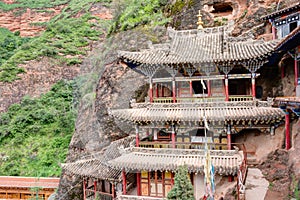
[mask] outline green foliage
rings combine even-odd
[[[56,1],[50,0],[17,0],[12,4],[5,4],[4,2],[0,2],[0,9],[6,11],[12,10],[15,9],[22,9],[29,8],[33,9],[40,8],[49,8],[65,4],[69,2],[71,0],[54,0]]]
[[[168,14],[168,16],[176,15],[177,14],[182,12],[185,7],[188,8],[189,8],[194,4],[194,0],[177,0],[173,3],[168,5],[165,9]]]
[[[192,184],[188,175],[188,171],[186,166],[180,166],[176,174],[175,175],[175,182],[173,187],[169,193],[168,192],[167,199],[170,200],[177,200],[175,199],[182,200],[194,200],[194,192]]]
[[[18,48],[23,44],[27,43],[30,39],[28,38],[22,38],[18,35],[20,34],[19,32],[13,33],[8,30],[4,28],[0,28],[0,65],[5,62],[11,57],[12,57]]]
[[[166,4],[166,0],[146,0],[142,1],[138,0],[121,0],[119,4],[115,5],[116,7],[116,11],[113,22],[109,30],[109,34],[119,31],[123,31],[131,29],[140,25],[150,24],[154,26],[157,25],[164,25],[170,20],[164,16],[162,7]]]
[[[100,32],[95,29],[94,24],[89,21],[95,18],[90,15],[86,14],[78,18],[64,18],[55,22],[49,23],[45,32],[40,37],[34,38],[29,41],[24,39],[23,43],[20,42],[18,43],[11,39],[5,41],[7,45],[5,47],[3,51],[8,53],[2,55],[6,58],[0,67],[0,81],[5,81],[9,82],[15,80],[17,74],[23,72],[17,65],[26,61],[37,59],[44,56],[53,57],[60,61],[61,64],[72,65],[80,64],[82,61],[81,55],[85,55],[87,50],[86,47],[92,40],[98,40]],[[23,44],[20,48],[19,43]],[[16,51],[11,51],[12,48]]]
[[[64,162],[68,149],[69,143],[71,139],[74,128],[76,113],[73,107],[73,82],[60,81],[52,87],[50,91],[39,98],[24,97],[20,104],[14,104],[10,106],[8,112],[0,114],[0,144],[2,148],[0,150],[0,174],[4,175],[27,176],[39,176],[43,177],[52,176],[59,176],[61,171],[59,163]]]
[[[1,55],[0,60],[0,81],[9,82],[13,81],[18,78],[16,75],[25,71],[17,66],[27,61],[41,58],[45,56],[49,57],[53,57],[63,64],[70,65],[76,65],[82,63],[82,56],[86,55],[88,49],[88,45],[93,41],[98,40],[101,33],[97,28],[98,24],[94,23],[98,20],[90,15],[89,10],[91,6],[94,2],[99,2],[110,3],[112,0],[68,0],[54,1],[50,0],[36,1],[19,0],[16,4],[8,4],[0,3],[0,9],[5,10],[9,10],[17,7],[26,8],[46,8],[67,3],[67,4],[60,14],[53,18],[49,23],[35,24],[38,25],[46,26],[46,31],[39,36],[30,40],[25,38],[23,39],[19,37],[11,37],[12,33],[6,32],[2,28],[0,33],[4,32],[7,37],[6,41],[3,40],[3,46],[0,50]],[[4,36],[0,35],[0,43]],[[22,10],[18,10],[20,13]]]

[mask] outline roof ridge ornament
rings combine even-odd
[[[200,9],[199,12],[197,16],[198,18],[198,23],[197,21],[198,28],[196,29],[200,30],[203,30],[203,24],[204,24],[202,20],[202,15]]]

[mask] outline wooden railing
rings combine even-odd
[[[141,141],[139,144],[139,147],[146,148],[173,148],[172,143],[168,141],[161,141],[145,142]],[[204,149],[205,147],[205,143],[203,142],[176,142],[175,145],[176,148],[181,149]],[[223,150],[227,150],[227,144],[223,143],[207,143],[208,147],[208,149]]]
[[[118,198],[116,199],[121,200],[161,200],[166,198],[153,197],[147,196],[143,196],[127,195],[118,195]]]
[[[217,97],[176,97],[176,103],[180,103],[197,102],[214,102],[225,101],[225,97],[223,96],[219,96]],[[245,95],[240,96],[236,95],[234,96],[229,96],[229,101],[252,101],[254,97]],[[153,103],[173,103],[173,98],[171,97],[159,97],[153,99]]]

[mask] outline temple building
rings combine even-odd
[[[83,177],[84,198],[96,197],[97,194],[110,194],[104,199],[161,199],[165,198],[174,185],[174,177],[179,166],[185,165],[189,172],[189,176],[194,188],[194,195],[197,200],[206,195],[220,194],[225,191],[218,190],[227,184],[236,185],[237,199],[242,197],[245,189],[244,184],[247,168],[247,151],[244,145],[235,141],[243,130],[257,130],[274,135],[276,128],[284,124],[286,128],[285,142],[286,148],[290,148],[289,116],[291,115],[282,104],[275,106],[273,101],[268,101],[262,85],[257,85],[257,78],[261,76],[260,71],[285,53],[290,51],[296,55],[299,32],[299,19],[294,29],[295,17],[288,27],[291,32],[284,35],[285,31],[281,30],[279,24],[273,41],[256,40],[247,36],[232,37],[233,23],[221,27],[203,28],[199,12],[198,29],[190,30],[180,30],[168,29],[168,40],[162,44],[151,44],[148,49],[133,52],[119,51],[119,63],[145,76],[149,86],[148,97],[141,103],[133,99],[129,109],[110,109],[110,113],[115,119],[132,125],[135,129],[135,135],[112,143],[103,155],[70,163],[64,164],[63,168],[68,172]],[[269,19],[276,24],[278,15],[274,13],[264,19]],[[213,179],[207,183],[207,177],[211,175]],[[212,193],[207,192],[208,186]],[[297,3],[296,10],[300,7]]]
[[[4,176],[0,176],[0,199],[13,200],[39,199],[48,200],[52,194],[54,194],[56,189],[58,188],[59,182],[59,178],[47,178],[39,177],[41,178],[31,177],[24,177]]]

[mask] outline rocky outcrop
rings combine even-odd
[[[26,37],[30,37],[39,35],[39,33],[45,29],[45,26],[41,26],[42,23],[47,22],[52,18],[61,12],[61,10],[66,6],[64,5],[60,5],[62,6],[57,6],[53,8],[37,9],[15,9],[11,11],[8,11],[4,12],[4,11],[0,12],[0,27],[6,28],[11,31],[14,32],[18,31],[20,32],[20,36]]]
[[[97,56],[97,61],[92,62],[88,61],[95,58],[89,57],[85,62],[92,64],[90,73],[98,76],[97,86],[92,94],[86,94],[82,99],[76,124],[76,129],[71,142],[67,162],[71,162],[100,151],[111,143],[110,142],[130,134],[134,131],[132,127],[121,121],[115,121],[109,114],[109,109],[120,108],[128,108],[131,100],[134,96],[139,87],[146,84],[145,77],[131,70],[117,61],[117,50],[136,50],[146,48],[147,42],[155,37],[156,41],[161,42],[160,38],[164,38],[166,30],[163,26],[153,30],[144,30],[128,31],[117,35],[111,39],[97,45],[91,55]],[[82,199],[82,186],[75,185],[80,181],[77,177],[73,177],[63,172],[58,192],[58,196],[68,193],[64,198],[66,200]]]
[[[61,6],[56,6],[52,8],[32,9],[19,8],[9,11],[4,11],[0,12],[0,27],[6,28],[12,32],[20,31],[20,36],[25,37],[31,37],[39,35],[41,31],[45,30],[43,23],[50,21],[52,18],[61,13],[61,12],[67,5],[59,5]],[[90,13],[95,16],[105,20],[112,19],[112,14],[111,10],[101,4],[94,4],[90,10]],[[13,0],[0,0],[7,4],[12,4],[16,2]]]
[[[52,59],[44,57],[39,61],[30,61],[20,66],[25,69],[26,73],[20,74],[19,77],[20,79],[10,83],[0,82],[0,101],[1,103],[0,108],[0,112],[6,111],[9,106],[14,103],[20,102],[20,101],[24,95],[28,95],[34,97],[38,97],[40,94],[45,93],[50,90],[51,86],[59,80],[64,79],[70,80],[79,74],[79,67],[73,66],[73,67],[55,64]]]

